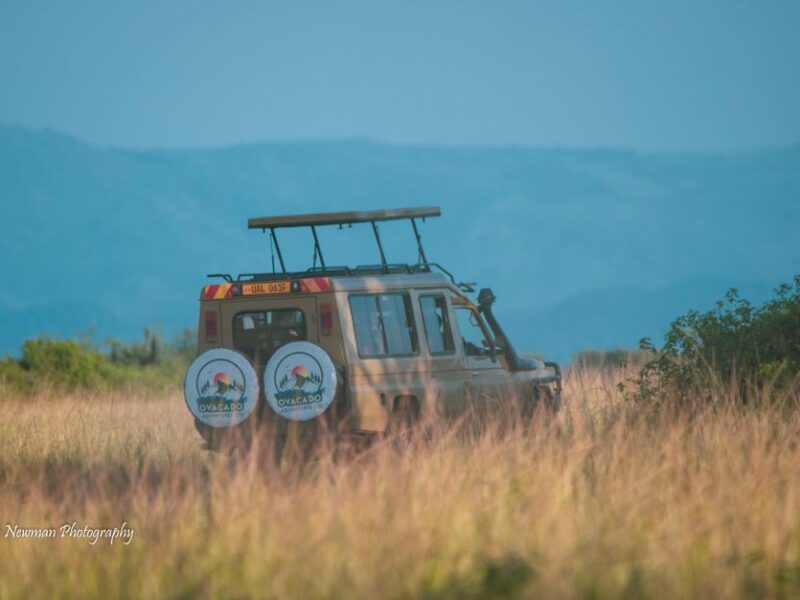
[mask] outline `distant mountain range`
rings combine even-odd
[[[248,216],[440,204],[444,216],[421,225],[428,257],[447,266],[457,278],[493,288],[498,297],[496,309],[518,347],[564,360],[583,347],[631,347],[643,336],[659,337],[673,318],[689,308],[706,309],[732,285],[758,300],[800,271],[800,148],[734,155],[655,155],[621,151],[472,147],[397,146],[363,141],[257,143],[210,150],[132,151],[91,145],[59,133],[0,127],[0,247],[4,282],[0,290],[0,352],[15,352],[23,338],[41,334],[71,336],[92,327],[96,338],[137,338],[145,324],[163,324],[167,333],[195,325],[198,293],[207,273],[264,271],[271,269],[268,238],[245,228]],[[369,228],[325,229],[320,235],[328,264],[379,262]],[[416,249],[407,224],[385,224],[382,229],[390,262],[416,261]],[[282,245],[294,268],[311,266],[312,248],[306,231],[283,233]]]

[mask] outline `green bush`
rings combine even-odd
[[[52,384],[70,388],[79,387],[92,387],[97,385],[105,378],[108,362],[103,355],[91,348],[73,340],[40,339],[28,340],[23,343],[22,356],[19,364],[22,369],[46,380]]]
[[[172,343],[165,342],[161,335],[147,328],[142,341],[126,344],[118,340],[107,340],[108,352],[103,352],[89,343],[66,339],[40,338],[24,341],[19,361],[8,357],[0,361],[0,387],[5,393],[20,394],[34,394],[47,389],[64,390],[84,389],[95,390],[130,389],[156,390],[178,385],[194,353],[194,337],[190,332],[181,332]]]
[[[149,328],[144,328],[144,341],[128,344],[118,340],[112,339],[107,342],[110,348],[110,353],[109,357],[112,362],[127,365],[138,365],[143,366],[157,363],[163,351],[161,338]]]
[[[637,393],[638,397],[648,399],[656,396],[673,395],[683,402],[696,397],[698,393],[707,397],[718,382],[734,382],[742,400],[747,401],[755,387],[768,383],[782,389],[793,384],[800,369],[800,274],[790,284],[784,284],[777,288],[774,297],[759,307],[740,297],[736,289],[731,289],[713,309],[703,313],[691,311],[675,320],[666,334],[664,346],[657,350],[648,339],[642,340],[641,348],[656,355],[640,371]]]

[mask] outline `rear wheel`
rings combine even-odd
[[[254,427],[257,427],[251,419],[244,423],[231,427],[211,427],[195,418],[194,421],[195,428],[204,440],[204,449],[221,452],[232,452],[236,450],[246,450],[251,446],[254,436]]]
[[[420,418],[420,409],[419,404],[416,398],[412,396],[400,396],[395,399],[386,432],[386,437],[401,446],[407,444],[412,440],[418,425]]]

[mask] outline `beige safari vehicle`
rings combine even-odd
[[[197,358],[187,371],[183,393],[198,430],[211,449],[230,438],[251,439],[255,431],[280,438],[293,428],[312,429],[321,422],[336,424],[337,430],[355,434],[377,434],[399,424],[405,426],[428,413],[454,418],[488,398],[520,398],[532,408],[540,402],[557,411],[561,401],[561,374],[558,364],[518,355],[492,312],[495,295],[486,287],[472,301],[473,285],[456,282],[450,272],[426,259],[418,223],[441,214],[439,207],[332,213],[249,219],[248,227],[268,232],[273,259],[272,273],[239,275],[215,274],[216,282],[201,289]],[[349,227],[360,223],[372,227],[381,263],[354,267],[331,266],[325,263],[316,228],[326,226]],[[410,221],[418,252],[417,264],[388,264],[377,223],[402,219]],[[281,228],[309,227],[314,247],[314,265],[304,272],[287,272],[276,233]]]

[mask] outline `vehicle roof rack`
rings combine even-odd
[[[407,219],[411,222],[418,249],[418,260],[420,264],[428,264],[417,225],[417,219],[424,220],[428,217],[441,217],[441,209],[437,207],[406,208],[362,211],[318,213],[302,215],[289,215],[248,219],[248,228],[269,231],[272,262],[272,269],[275,274],[275,258],[277,257],[282,273],[287,273],[285,264],[276,233],[276,229],[302,227],[309,227],[312,233],[314,248],[312,270],[317,269],[317,259],[323,271],[327,269],[316,229],[319,226],[338,225],[341,230],[345,225],[349,227],[358,223],[370,223],[372,227],[379,252],[381,268],[387,273],[392,266],[387,262],[378,227],[377,222]]]
[[[248,229],[272,229],[298,227],[332,225],[348,225],[358,223],[368,223],[395,220],[434,217],[441,217],[441,209],[437,207],[417,207],[411,208],[321,213],[254,218],[248,219]]]

